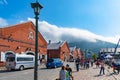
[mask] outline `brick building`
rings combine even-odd
[[[73,57],[75,60],[78,56],[78,49],[76,47],[76,45],[73,49],[72,55],[73,53]]]
[[[68,45],[66,41],[62,42],[54,43],[49,43],[47,49],[48,58],[59,58],[63,60],[64,61],[69,61],[70,57],[70,50]]]
[[[31,22],[26,22],[24,23],[23,23],[7,27],[3,28],[0,28],[0,62],[4,62],[5,60],[5,55],[8,53],[14,53],[12,54],[16,53],[21,54],[23,53],[28,54],[33,54],[34,56],[35,52],[35,25]],[[40,33],[38,33],[38,43],[39,41],[38,47],[39,51],[37,52],[39,52],[39,56],[40,58],[44,58],[47,59],[47,43],[46,41]]]
[[[74,47],[70,47],[71,53],[71,57],[70,58],[75,60],[76,59],[79,57],[80,59],[84,59],[84,53],[79,47],[77,50],[76,46]]]

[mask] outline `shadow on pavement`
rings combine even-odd
[[[4,70],[0,70],[0,74],[1,73],[13,72],[20,71],[18,70],[10,70],[12,71]]]
[[[72,71],[72,73],[74,73],[78,71]],[[79,72],[79,71],[78,72]]]
[[[39,70],[46,70],[48,68],[39,68]]]
[[[82,68],[79,69],[82,70],[86,70],[88,69]]]
[[[105,76],[107,76],[118,75],[118,73],[113,73],[115,72],[111,73]]]
[[[95,69],[100,69],[98,68],[92,68]]]
[[[103,75],[101,75],[94,75],[94,77],[99,77]]]
[[[15,69],[17,70],[12,69],[14,70],[0,70],[0,73],[4,73],[13,72],[20,71],[18,72],[23,71],[32,69],[34,68],[27,68],[23,70]]]

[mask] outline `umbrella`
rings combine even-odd
[[[113,58],[113,56],[109,55],[108,55],[104,58]]]

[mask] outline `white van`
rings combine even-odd
[[[17,69],[22,70],[24,70],[26,68],[33,68],[34,67],[35,57],[34,55],[18,54],[9,54],[11,55],[7,55],[6,58],[6,66],[7,70]]]

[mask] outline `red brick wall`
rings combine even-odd
[[[62,60],[66,59],[65,58],[66,55],[67,61],[69,61],[70,57],[70,50],[68,45],[67,42],[63,42],[65,43],[61,46],[60,50],[61,52],[60,51],[61,54],[60,55]]]
[[[5,66],[5,62],[0,61],[0,67],[4,67]]]
[[[48,50],[47,54],[48,52],[47,56],[48,54],[48,58],[60,58],[60,51],[58,50]]]
[[[59,58],[63,60],[64,62],[65,58],[65,55],[67,57],[67,61],[69,61],[70,55],[70,50],[68,46],[67,42],[64,42],[64,44],[60,46],[61,47],[57,50],[52,49],[54,50],[47,50],[48,59],[49,58]]]
[[[77,48],[74,48],[73,54],[73,58],[75,59],[79,56],[77,55],[78,53]]]
[[[30,50],[31,47],[31,51],[33,51],[34,53],[35,49],[35,27],[33,23],[31,22],[27,22],[25,23],[24,23],[8,27],[4,28],[1,28],[0,31],[0,51],[4,51],[2,52],[8,51],[10,50],[11,51],[20,53],[18,52],[25,52]],[[46,54],[47,54],[47,43],[41,34],[39,33],[38,37],[39,47],[39,53]],[[31,38],[29,37],[30,33],[31,31],[32,33],[33,38]]]

